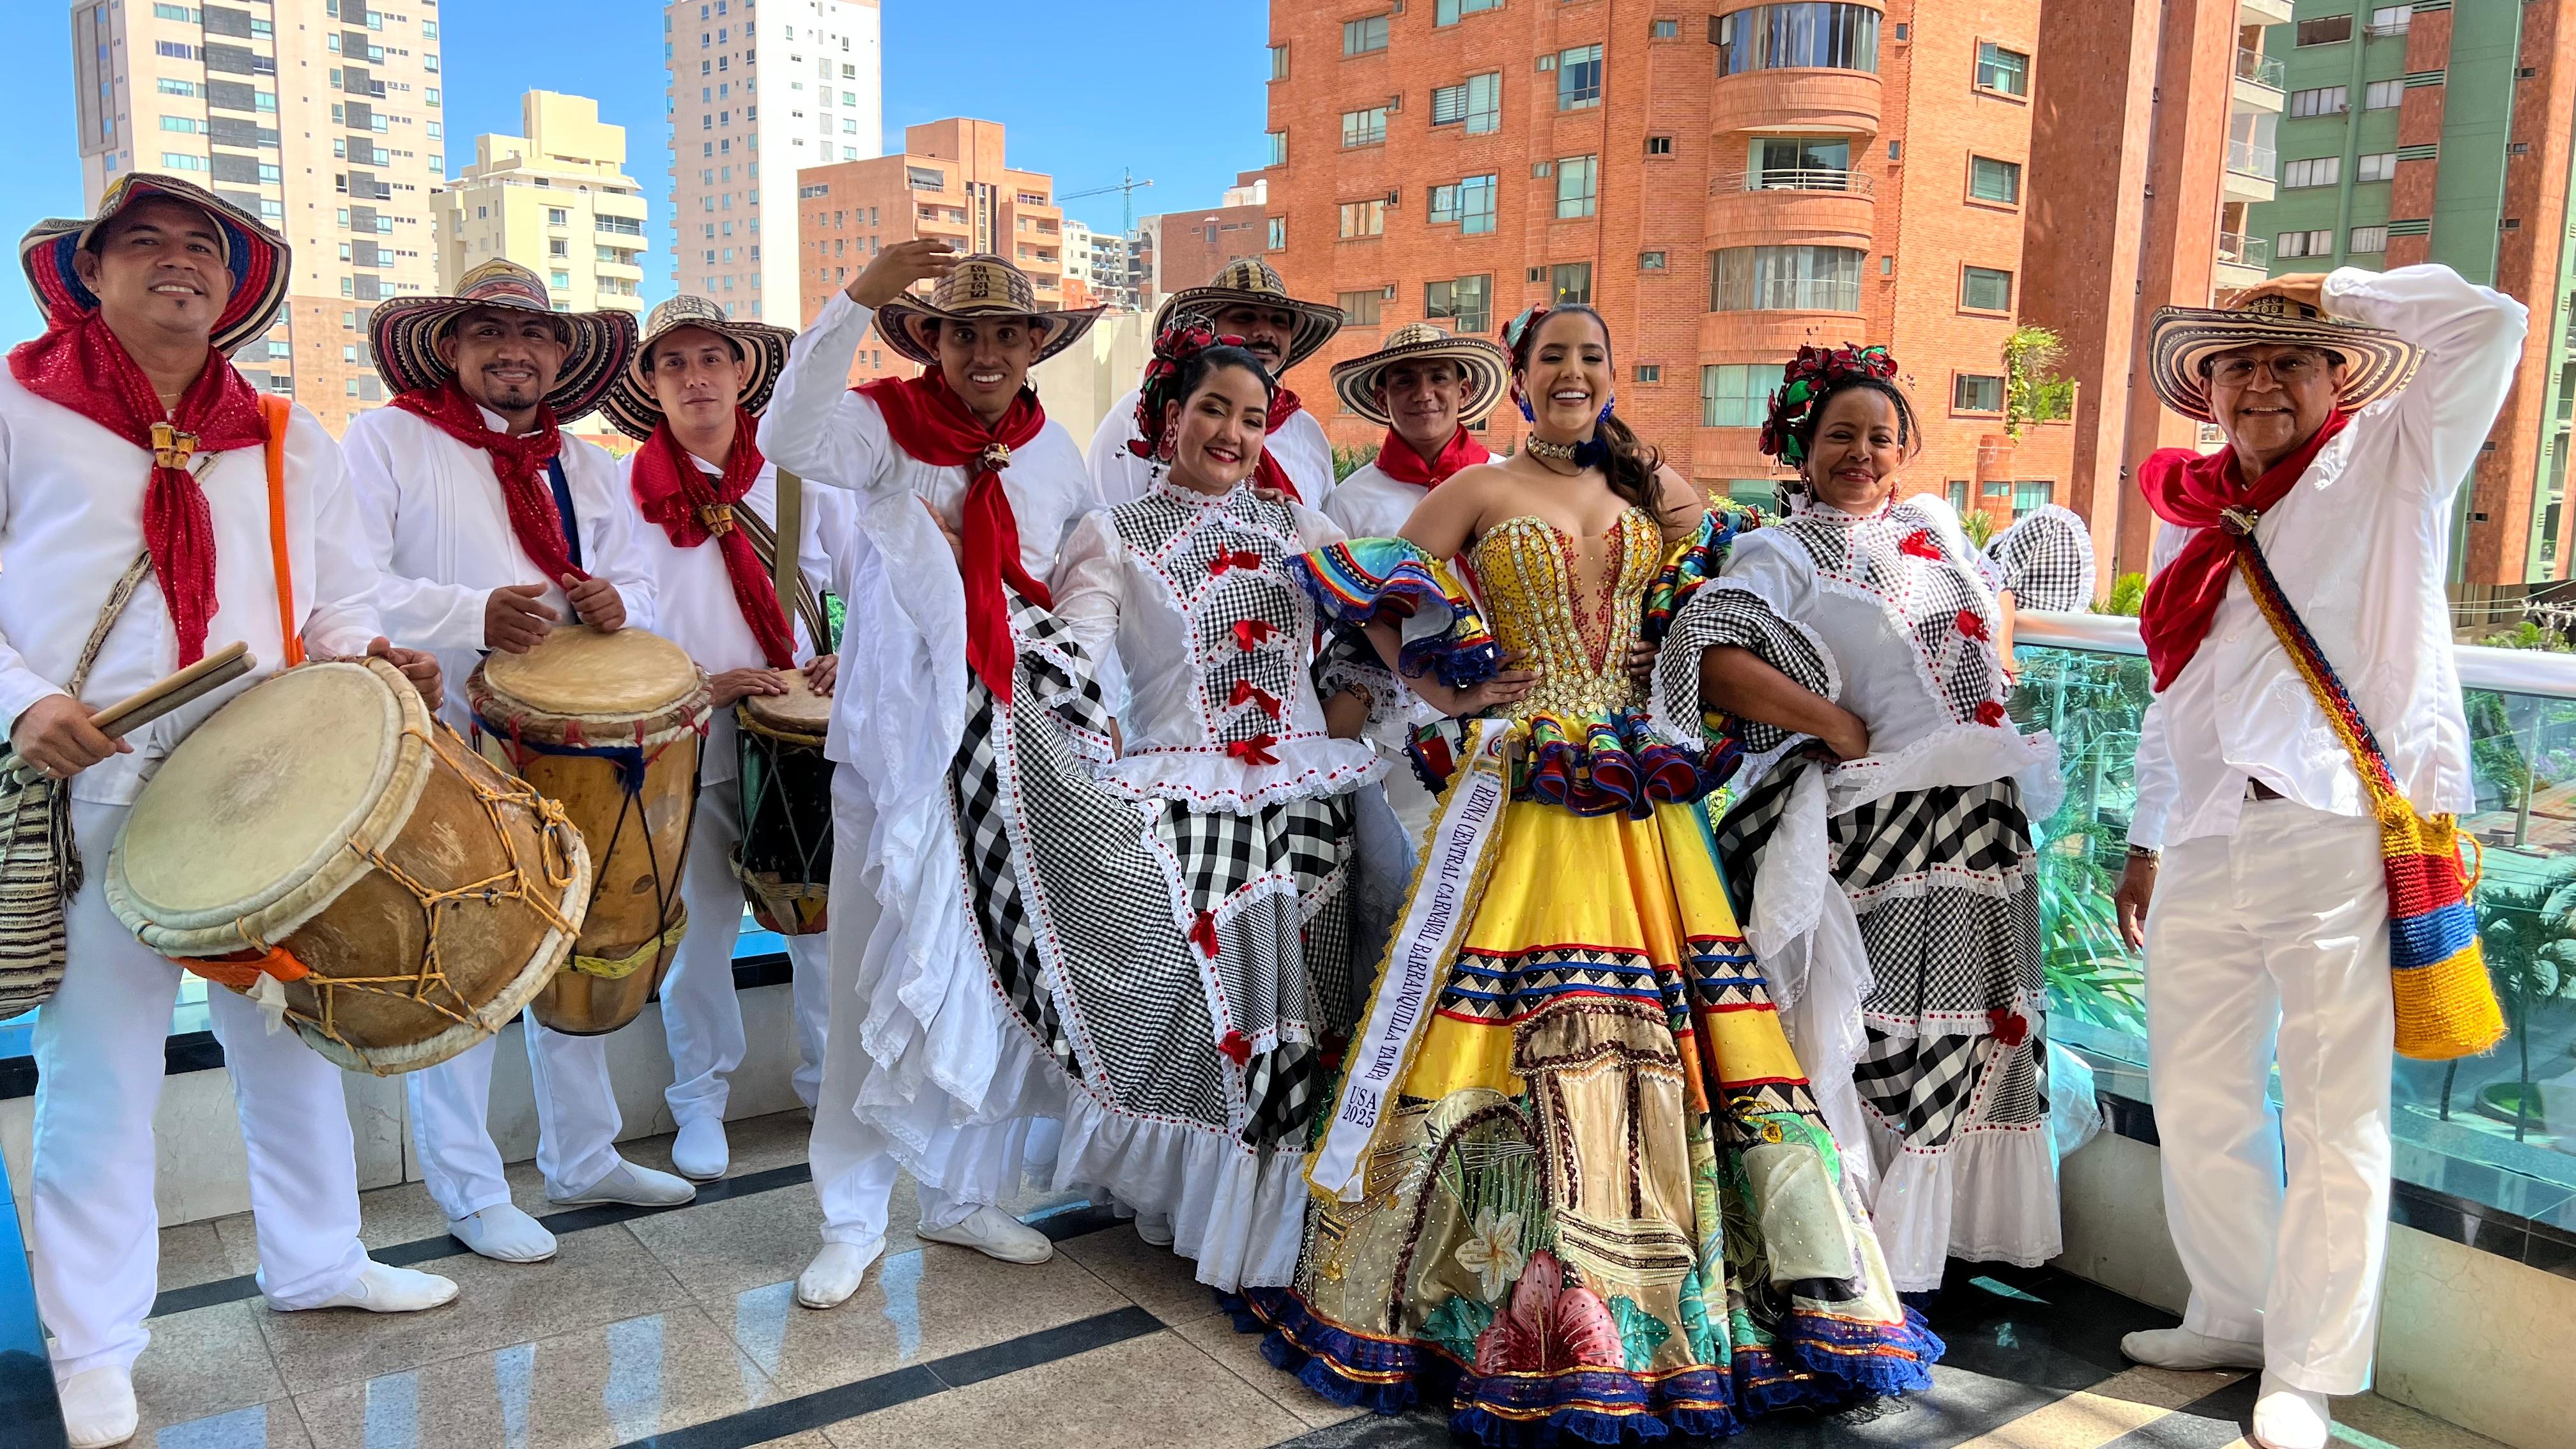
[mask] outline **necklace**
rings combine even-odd
[[[1524,449],[1552,471],[1564,472],[1566,464],[1575,475],[1594,467],[1606,467],[1609,454],[1608,446],[1597,437],[1579,442],[1565,443],[1543,439],[1532,435],[1524,440]]]
[[[1547,462],[1569,463],[1575,460],[1580,445],[1575,443],[1562,443],[1531,436],[1525,442],[1526,449],[1532,456]]]

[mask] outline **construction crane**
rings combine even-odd
[[[1107,194],[1114,191],[1122,194],[1122,238],[1133,233],[1133,191],[1154,185],[1151,179],[1140,181],[1133,178],[1131,170],[1122,167],[1122,183],[1057,197],[1059,205],[1068,201]]]

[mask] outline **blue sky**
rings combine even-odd
[[[1011,164],[1054,174],[1061,195],[1116,183],[1124,166],[1157,185],[1136,195],[1139,214],[1213,205],[1237,173],[1264,161],[1267,7],[1253,0],[1112,0],[1081,7],[1031,0],[885,0],[885,139],[898,146],[904,126],[962,113],[1008,126]],[[520,93],[541,88],[595,96],[606,120],[628,127],[629,167],[654,203],[647,297],[668,293],[667,163],[660,5],[648,0],[445,0],[440,6],[451,167],[470,157],[473,135],[518,130]],[[9,0],[8,44],[0,49],[0,108],[11,153],[0,169],[0,230],[12,240],[40,216],[78,214],[82,204],[72,113],[68,0]],[[33,334],[41,321],[15,269],[0,285],[0,344]],[[1115,194],[1072,204],[1076,218],[1114,229],[1120,208]],[[1187,98],[1185,115],[1167,102]]]

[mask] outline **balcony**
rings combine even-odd
[[[2293,18],[2293,0],[2239,0],[2238,13],[2240,24],[2266,26],[2290,23]]]
[[[1710,93],[1710,128],[1713,135],[1737,132],[1823,132],[1874,136],[1879,131],[1883,104],[1882,82],[1876,73],[1841,69],[1762,69],[1719,77]]]
[[[2241,112],[2280,114],[2285,105],[2285,64],[2280,58],[2266,55],[2257,50],[2240,47],[2237,54],[2232,96],[2234,111]]]
[[[1854,170],[1760,168],[1718,173],[1710,182],[1703,246],[1712,249],[1745,245],[1807,243],[1870,248],[1874,231],[1874,177]]]
[[[2222,194],[2228,201],[2269,202],[2276,196],[2277,155],[2273,148],[2232,139],[2228,144],[2222,179]]]
[[[1712,195],[1730,191],[1788,191],[1874,194],[1874,179],[1865,173],[1851,170],[1766,168],[1757,170],[1720,173],[1713,178],[1710,189]]]
[[[2222,290],[2246,287],[2262,280],[2268,273],[2270,245],[2269,239],[2222,231],[2217,238],[2214,283]]]

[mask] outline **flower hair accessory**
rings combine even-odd
[[[1760,436],[1759,451],[1793,467],[1803,462],[1806,449],[1798,434],[1822,398],[1840,384],[1856,379],[1891,379],[1897,372],[1896,361],[1885,347],[1846,344],[1833,350],[1803,345],[1785,369],[1783,388],[1770,395],[1768,415]]]
[[[1140,386],[1135,418],[1136,435],[1126,446],[1136,457],[1156,459],[1164,442],[1166,405],[1174,400],[1183,369],[1190,360],[1212,346],[1242,346],[1246,340],[1237,336],[1219,336],[1208,319],[1187,311],[1174,316],[1158,333]]]

